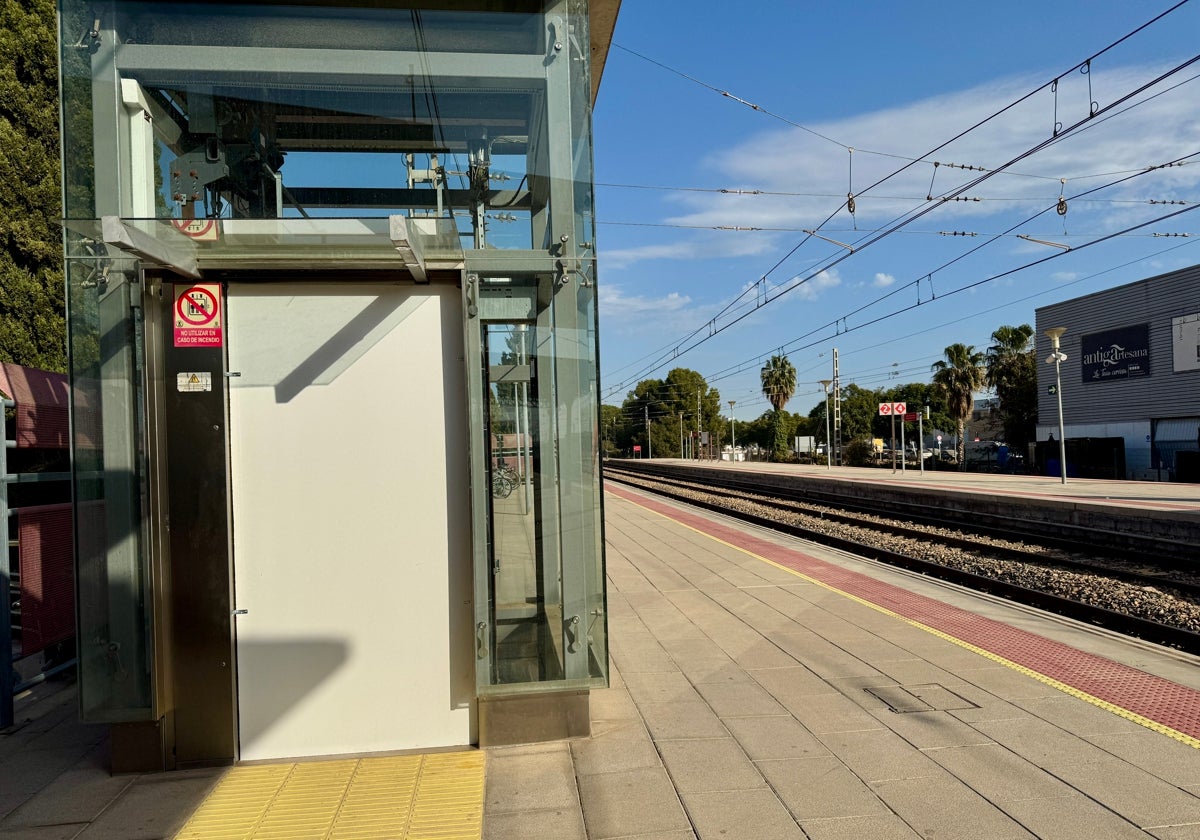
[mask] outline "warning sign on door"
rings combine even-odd
[[[197,284],[192,286],[175,285],[174,328],[174,347],[179,348],[223,347],[223,334],[219,284]]]
[[[177,390],[182,393],[203,392],[212,392],[212,374],[209,372],[181,372],[177,374]]]

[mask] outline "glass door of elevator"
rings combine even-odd
[[[555,552],[540,553],[537,526],[545,495],[541,492],[542,458],[539,451],[542,440],[536,357],[537,325],[529,322],[484,322],[482,338],[487,465],[489,566],[489,624],[494,628],[491,643],[492,680],[498,684],[540,682],[562,678],[561,565]]]
[[[607,664],[606,629],[599,544],[600,520],[594,382],[583,373],[594,368],[594,335],[577,325],[585,323],[575,298],[591,290],[570,287],[553,274],[508,272],[495,274],[481,272],[464,277],[470,407],[477,693],[483,698],[586,689],[604,684]]]

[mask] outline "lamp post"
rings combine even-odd
[[[825,395],[826,444],[827,458],[827,470],[831,470],[832,462],[832,448],[830,428],[829,398],[830,388],[833,380],[828,379],[824,379],[819,381],[823,388]]]
[[[1064,485],[1067,481],[1067,466],[1065,446],[1065,434],[1061,387],[1061,363],[1068,358],[1060,349],[1060,338],[1066,331],[1066,327],[1056,327],[1045,330],[1045,334],[1049,337],[1052,343],[1052,352],[1046,359],[1047,364],[1054,363],[1056,375],[1056,383],[1055,390],[1057,401],[1059,432],[1059,445],[1061,480]]]
[[[728,401],[731,411],[731,463],[736,463],[736,439],[735,428],[734,407],[736,403],[736,400],[730,400]]]

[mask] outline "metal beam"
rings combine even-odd
[[[144,86],[194,84],[198,82],[240,84],[260,88],[274,78],[287,81],[290,87],[307,84],[341,84],[393,89],[404,87],[416,67],[422,71],[420,83],[474,88],[481,90],[509,87],[525,89],[538,88],[545,84],[546,72],[543,55],[412,52],[337,49],[121,44],[116,53],[116,66],[123,77],[137,78]]]
[[[186,276],[197,280],[200,276],[194,251],[187,247],[190,243],[181,243],[183,247],[170,244],[125,223],[118,216],[102,216],[102,237],[104,242],[141,258],[153,264],[170,268]]]
[[[410,208],[436,208],[436,192],[429,189],[387,188],[346,188],[296,187],[288,187],[292,200],[287,204],[307,209],[322,208],[387,209]],[[527,189],[520,192],[496,190],[488,194],[488,210],[527,210],[530,205],[530,197]],[[462,208],[470,203],[470,193],[466,190],[448,190],[443,194],[448,196],[450,206]]]

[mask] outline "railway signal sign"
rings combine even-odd
[[[879,403],[879,416],[905,415],[907,411],[906,403],[902,402],[894,402],[890,403]]]

